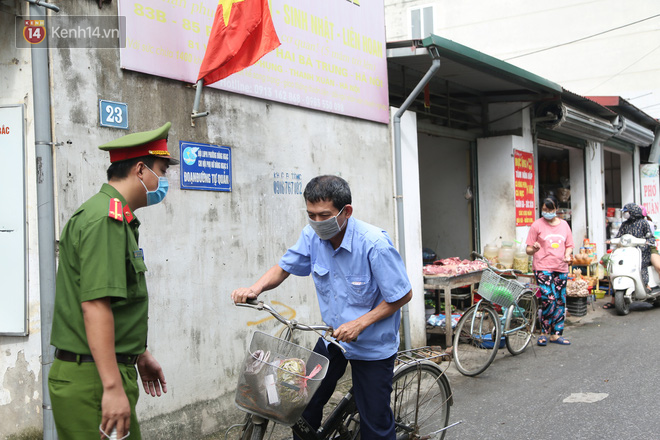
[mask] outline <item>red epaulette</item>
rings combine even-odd
[[[123,222],[124,215],[123,214],[123,207],[121,201],[117,198],[110,199],[108,216],[118,221]]]
[[[125,219],[127,223],[131,223],[134,219],[134,216],[129,206],[127,205],[126,204],[123,208],[123,214]]]

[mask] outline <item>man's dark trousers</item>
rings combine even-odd
[[[353,392],[360,417],[360,434],[362,440],[373,440],[396,439],[394,419],[390,405],[394,363],[396,354],[387,359],[372,361],[350,360],[352,372]],[[326,347],[323,339],[319,338],[314,351],[326,357],[330,360],[329,366],[324,379],[302,415],[314,429],[319,429],[322,419],[324,405],[328,402],[336,387],[338,380],[344,375],[348,361],[344,356],[339,348],[332,344]],[[298,440],[297,436],[293,437]]]

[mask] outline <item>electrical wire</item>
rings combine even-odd
[[[597,85],[593,87],[586,92],[587,94],[596,89],[604,84],[622,73],[634,65],[641,61],[652,53],[660,48],[660,44],[653,49],[620,71],[611,76],[604,81]]]
[[[571,44],[578,42],[601,35],[630,26],[649,20],[660,17],[660,13],[631,23],[630,23],[617,27],[613,28],[588,36],[564,43],[552,46],[527,53],[504,59],[504,61],[508,61],[519,58],[534,54],[553,49]]]

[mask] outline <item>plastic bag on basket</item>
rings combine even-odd
[[[251,358],[247,358],[247,363],[245,369],[245,374],[258,374],[264,366],[270,359],[270,351],[257,350],[253,352]]]
[[[295,403],[303,401],[307,396],[306,377],[305,379],[306,369],[306,364],[302,359],[294,358],[282,360],[277,371],[277,382],[279,395],[282,401],[288,403]]]

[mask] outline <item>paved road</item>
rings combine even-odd
[[[494,363],[480,376],[473,378],[463,376],[451,366],[448,371],[454,394],[451,421],[464,421],[448,433],[446,439],[660,439],[660,406],[659,402],[660,364],[660,310],[645,304],[633,304],[630,315],[623,317],[599,308],[607,299],[597,301],[595,313],[590,307],[587,316],[577,319],[569,319],[565,335],[572,343],[571,347],[553,344],[543,347],[535,346],[516,358],[511,356],[506,349],[500,350]],[[579,401],[574,404],[566,400],[572,398]]]

